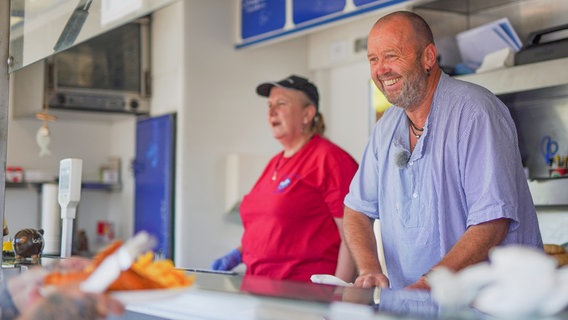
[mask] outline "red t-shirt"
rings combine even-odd
[[[248,195],[244,196],[240,209],[240,213],[244,227],[244,233],[242,238],[243,260],[247,267],[246,274],[271,277],[273,279],[286,279],[308,281],[312,274],[335,274],[341,239],[334,219],[343,217],[343,200],[348,191],[350,182],[358,167],[356,161],[346,152],[328,140],[318,135],[315,136],[300,150],[290,158],[283,158],[282,152],[273,157]],[[272,179],[276,171],[276,179]]]

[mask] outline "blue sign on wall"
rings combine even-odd
[[[241,37],[245,39],[266,33],[272,31],[283,29],[286,19],[286,7],[285,0],[242,0],[241,5],[242,23]]]
[[[328,15],[334,13],[340,12],[344,9],[346,2],[345,0],[293,0],[293,19],[294,23],[298,24]]]
[[[241,0],[241,34],[242,40],[236,47],[241,48],[265,41],[288,35],[357,15],[376,10],[410,0],[353,0],[354,6],[347,7],[347,0]],[[287,1],[291,1],[291,12],[286,11]]]
[[[355,7],[356,6],[360,6],[365,5],[370,3],[379,2],[383,1],[384,3],[384,0],[354,0]]]

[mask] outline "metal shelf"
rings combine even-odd
[[[557,178],[553,179],[548,179],[530,180],[528,184],[535,206],[564,206],[568,205],[568,193],[565,191],[568,186],[568,179],[562,178]]]
[[[121,183],[115,183],[111,184],[109,183],[95,182],[91,182],[87,181],[82,183],[82,190],[99,190],[113,192],[117,192],[123,189]],[[6,188],[19,189],[36,189],[39,193],[41,190],[41,185],[45,183],[56,183],[56,181],[45,181],[43,182],[6,182]]]
[[[91,182],[83,182],[82,185],[82,189],[87,190],[100,190],[112,192],[116,191],[120,191],[122,189],[122,185],[119,183],[113,183]]]
[[[506,94],[563,85],[568,84],[568,73],[558,72],[560,70],[564,70],[568,62],[568,58],[557,59],[516,66],[508,68],[499,69],[481,73],[461,76],[457,76],[456,78],[478,84],[487,88],[495,94]]]
[[[6,182],[5,184],[6,188],[13,189],[37,189],[37,191],[39,191],[42,183],[22,182]]]

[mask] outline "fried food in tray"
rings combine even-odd
[[[559,254],[565,253],[566,251],[565,247],[561,245],[555,244],[544,244],[544,252],[550,255]]]
[[[119,277],[108,287],[107,291],[140,290],[177,288],[190,286],[194,280],[193,276],[186,275],[183,270],[176,269],[171,260],[162,260],[154,261],[154,253],[150,251],[145,254],[139,256],[129,269],[122,271]],[[115,241],[100,252],[93,258],[92,263],[80,271],[55,271],[47,275],[44,280],[45,286],[56,285],[62,285],[72,283],[85,281],[102,262],[107,257],[120,248],[122,241]]]
[[[555,244],[544,244],[544,252],[553,258],[558,262],[558,267],[563,267],[567,265],[568,265],[568,253],[565,247],[566,246]]]
[[[568,253],[560,253],[562,254],[557,254],[551,256],[558,261],[558,267],[561,267],[568,266]]]

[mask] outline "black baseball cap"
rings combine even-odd
[[[272,88],[276,86],[287,88],[294,89],[304,92],[307,96],[314,104],[317,110],[319,103],[319,96],[318,91],[316,86],[307,79],[296,75],[291,75],[284,79],[277,82],[266,82],[261,84],[257,86],[256,90],[257,94],[261,96],[268,97]]]

